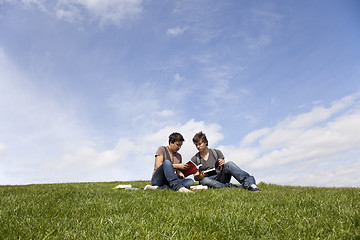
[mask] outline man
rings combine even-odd
[[[230,187],[241,187],[230,183],[231,177],[234,177],[238,182],[242,184],[242,187],[248,190],[256,192],[260,192],[260,189],[256,185],[255,178],[251,176],[246,172],[241,169],[233,162],[225,162],[223,154],[220,150],[210,149],[208,147],[208,141],[205,134],[203,132],[199,132],[193,137],[193,142],[198,150],[199,151],[196,155],[192,157],[191,161],[195,163],[195,165],[201,165],[198,172],[194,175],[194,179],[204,185],[215,188]]]
[[[193,191],[186,189],[195,183],[192,179],[185,179],[184,174],[180,171],[186,169],[190,166],[182,163],[182,157],[180,153],[178,153],[184,141],[183,136],[179,133],[174,132],[169,137],[169,146],[160,146],[157,150],[155,156],[154,172],[151,181],[151,185],[145,186],[144,190],[165,189],[172,189],[179,192],[189,193]]]

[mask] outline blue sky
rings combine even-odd
[[[196,132],[203,131],[207,134],[210,147],[222,149],[227,161],[233,161],[256,177],[257,181],[284,185],[360,187],[360,177],[357,171],[360,166],[360,2],[356,0],[340,1],[226,1],[82,0],[0,0],[0,184],[22,184],[94,181],[150,180],[157,146],[167,144],[169,134],[175,131],[184,134],[185,142],[180,152],[186,162],[197,152],[191,140]]]

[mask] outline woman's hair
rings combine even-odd
[[[204,143],[206,143],[207,147],[208,145],[208,141],[205,134],[201,131],[197,133],[196,133],[194,137],[193,138],[193,143],[196,144],[201,141]]]
[[[176,143],[174,142],[181,141],[181,142],[185,141],[183,137],[180,133],[175,132],[171,134],[170,133],[169,140],[169,144],[172,143]]]

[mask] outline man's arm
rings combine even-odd
[[[217,164],[216,162],[215,167],[220,168],[218,169],[222,169],[222,168],[225,164],[225,158],[223,154],[220,150],[216,149],[212,149],[214,150],[216,154],[214,154],[217,159],[216,158]]]
[[[221,169],[224,164],[225,166],[225,160],[221,158],[220,158],[217,160],[218,162],[219,169],[220,167]]]
[[[201,181],[205,176],[206,178],[206,173],[205,175],[204,171],[200,172],[202,173],[198,172],[194,174],[194,179],[197,181]]]
[[[190,165],[186,164],[180,163],[178,164],[173,164],[174,169],[179,170],[185,170],[190,167],[188,166]]]
[[[184,178],[185,178],[183,174],[180,170],[183,169],[185,169],[189,167],[187,164],[173,164],[174,169],[176,170],[177,174],[183,177]],[[156,155],[155,160],[155,171],[158,167],[162,166],[161,165],[164,161],[164,157],[161,155]]]
[[[155,170],[159,167],[161,167],[159,166],[163,163],[164,159],[162,155],[156,155],[155,160]]]
[[[173,166],[175,170],[181,171],[185,170],[189,168],[189,165],[182,163],[182,158],[181,154],[177,153],[176,154],[175,152],[174,157],[176,156],[176,157],[179,161],[179,163],[173,163]]]

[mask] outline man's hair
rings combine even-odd
[[[180,133],[175,132],[171,134],[170,133],[169,140],[169,144],[172,143],[176,143],[174,142],[181,141],[181,142],[185,141],[183,137]]]
[[[208,141],[205,134],[201,131],[197,133],[196,133],[194,137],[193,138],[193,143],[196,144],[200,142],[201,140],[204,144],[205,142],[208,147]]]

